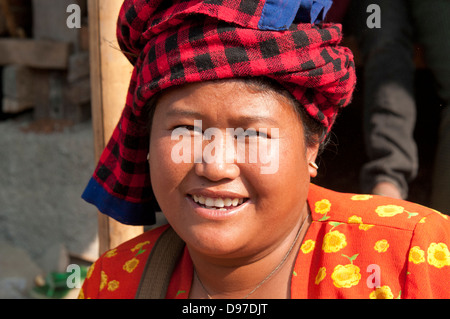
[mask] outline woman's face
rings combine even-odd
[[[189,84],[166,92],[158,99],[152,123],[150,146],[150,167],[152,186],[158,202],[168,221],[189,247],[209,256],[225,258],[234,258],[258,255],[264,251],[272,249],[291,232],[307,209],[306,202],[310,179],[317,173],[308,164],[316,158],[318,146],[311,148],[305,147],[302,122],[288,100],[277,93],[269,94],[247,86],[241,81],[226,81]]]

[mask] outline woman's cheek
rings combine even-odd
[[[176,182],[179,172],[181,164],[177,164],[172,160],[171,155],[171,151],[173,147],[174,142],[169,139],[165,138],[156,138],[152,139],[150,149],[150,173],[151,177],[152,185],[158,185],[158,190],[153,189],[159,194],[161,189],[163,193],[164,192],[168,192],[173,186]]]

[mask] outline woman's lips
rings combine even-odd
[[[197,204],[202,205],[207,208],[214,209],[229,209],[233,207],[236,207],[244,202],[244,198],[216,197],[217,198],[211,197],[206,197],[202,195],[197,195],[193,194],[195,195],[191,195],[193,199]]]
[[[246,198],[214,197],[207,197],[200,195],[192,195],[188,194],[187,199],[190,203],[196,213],[202,217],[207,219],[218,220],[223,220],[231,217],[235,215],[247,207],[250,202],[250,198]]]

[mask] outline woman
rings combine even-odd
[[[349,103],[355,83],[353,56],[349,50],[338,46],[341,36],[339,27],[334,25],[314,25],[329,8],[299,6],[297,1],[286,2],[284,7],[276,8],[274,2],[256,1],[187,1],[172,2],[135,0],[124,2],[118,25],[119,43],[135,67],[125,109],[118,125],[83,196],[105,213],[124,223],[135,224],[154,223],[154,210],[161,208],[170,224],[146,233],[107,252],[91,267],[80,296],[86,298],[135,298],[145,294],[147,278],[165,266],[153,268],[156,251],[162,251],[163,258],[172,254],[172,249],[159,249],[162,238],[173,229],[182,244],[180,257],[175,259],[168,277],[167,287],[158,292],[163,298],[395,298],[448,297],[447,282],[450,265],[448,217],[419,205],[378,196],[342,194],[321,188],[309,182],[317,173],[316,157],[336,117],[338,109]]]

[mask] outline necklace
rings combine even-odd
[[[241,299],[246,299],[251,295],[258,289],[276,273],[283,266],[295,245],[306,222],[306,221],[309,217],[309,214],[304,220],[296,235],[296,236],[288,251],[283,258],[279,264],[260,282],[259,282],[257,286],[245,296]],[[201,286],[204,291],[207,295],[209,299],[213,299],[204,285],[200,279],[196,271],[195,266],[194,269],[194,274]]]

